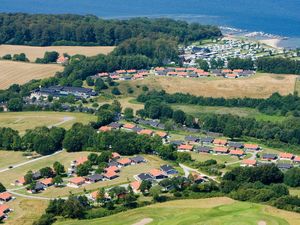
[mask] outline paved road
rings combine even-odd
[[[257,151],[255,152],[249,152],[251,155],[252,156],[247,159],[255,160],[257,157]],[[239,163],[242,161],[239,160],[237,161],[232,162],[228,163],[225,163],[226,166]]]
[[[30,199],[48,200],[61,199],[67,199],[67,197],[65,197],[51,198],[39,196],[29,195],[23,194],[16,192],[11,189],[10,189],[6,191],[16,196],[22,197]]]
[[[185,176],[186,177],[188,177],[190,173],[191,172],[195,172],[201,175],[202,176],[208,177],[210,179],[218,183],[219,183],[221,182],[217,180],[216,177],[213,177],[209,175],[205,174],[201,172],[196,169],[192,168],[182,164],[179,164],[180,167],[184,170]]]
[[[37,161],[47,158],[48,158],[54,155],[58,154],[62,152],[62,150],[58,151],[50,155],[43,156],[38,158],[34,159],[21,163],[13,165],[10,165],[14,167],[12,168],[6,168],[0,169],[0,173],[6,172],[6,171],[15,169],[16,168],[29,164],[30,164]]]

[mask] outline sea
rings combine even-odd
[[[133,17],[149,17],[153,18],[162,17],[166,17],[193,22],[216,25],[221,27],[224,33],[236,34],[246,34],[257,35],[257,38],[274,38],[281,37],[282,39],[279,46],[289,48],[300,48],[300,0],[0,0],[0,12],[14,12],[37,13],[59,14],[63,13],[82,14],[82,15],[91,14],[104,18],[110,18],[125,19]]]

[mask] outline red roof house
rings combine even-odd
[[[8,192],[4,192],[0,193],[0,201],[7,202],[11,200],[12,199],[12,195]]]
[[[244,144],[244,149],[251,150],[259,150],[259,146],[256,144]]]
[[[178,151],[192,151],[194,147],[193,145],[184,144],[180,144],[182,145],[178,146]]]
[[[124,158],[117,160],[117,161],[120,166],[126,166],[130,165],[132,161],[128,158]]]
[[[246,166],[256,166],[257,165],[257,161],[253,159],[244,159],[241,164],[241,165]]]
[[[294,157],[294,155],[290,153],[288,153],[284,152],[286,153],[281,153],[279,154],[279,158],[285,160],[292,160]]]
[[[241,150],[237,150],[239,149],[235,150],[232,150],[228,153],[231,155],[239,156],[240,157],[246,154],[245,153],[245,152]]]
[[[112,155],[112,159],[119,159],[121,156],[119,153],[115,152],[113,152]]]
[[[150,170],[149,174],[155,179],[163,179],[167,177],[164,173],[164,172],[158,169],[153,169],[151,170]]]
[[[69,181],[69,185],[68,183],[69,186],[78,187],[84,184],[85,182],[85,178],[81,177],[73,177],[75,178],[71,178]]]
[[[110,180],[117,178],[119,175],[115,172],[111,170],[110,170],[103,174],[104,177]]]
[[[132,188],[134,193],[139,193],[140,192],[139,188],[140,190],[141,182],[139,181],[135,181],[131,183],[130,184],[131,188]]]
[[[215,139],[213,142],[214,145],[223,145],[223,146],[227,145],[228,141],[223,139]]]
[[[47,187],[48,187],[52,185],[53,185],[53,178],[48,178],[41,180],[40,183]]]
[[[228,152],[228,148],[224,147],[215,147],[214,149],[213,147],[213,151],[216,153],[218,153],[227,154]]]
[[[146,135],[152,136],[154,132],[152,130],[146,129],[144,129],[140,131],[139,130],[138,134],[143,135],[143,134]]]

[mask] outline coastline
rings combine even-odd
[[[281,49],[283,48],[279,46],[279,44],[281,41],[281,39],[279,38],[274,38],[270,39],[267,39],[259,40],[260,43],[267,45],[273,48],[280,49]]]

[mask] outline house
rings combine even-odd
[[[230,74],[226,74],[225,77],[228,78],[233,78],[234,79],[239,77],[238,74],[232,73],[228,73]]]
[[[272,154],[266,153],[268,154],[263,154],[262,156],[262,160],[273,161],[271,160],[276,160],[277,159],[277,155],[276,154]]]
[[[0,215],[6,214],[10,212],[11,210],[8,205],[4,204],[0,205]]]
[[[24,177],[19,178],[18,180],[16,180],[14,184],[17,186],[20,186],[25,185],[26,182]]]
[[[31,189],[29,190],[32,194],[37,193],[44,190],[45,188],[45,187],[42,183],[38,182],[36,182],[35,186]]]
[[[256,144],[244,144],[244,149],[247,150],[258,150],[261,148]]]
[[[200,147],[196,147],[195,151],[199,153],[209,153],[213,150],[209,147],[207,146],[198,146]]]
[[[121,157],[121,155],[119,153],[115,152],[113,152],[111,158],[115,160],[118,159],[122,158]]]
[[[130,158],[130,159],[133,165],[134,164],[138,164],[146,162],[146,160],[141,156],[137,156]]]
[[[131,130],[134,132],[138,133],[143,130],[143,128],[136,126]]]
[[[175,141],[170,141],[170,144],[174,146],[179,146],[183,144],[184,142],[185,141],[177,140],[173,140]]]
[[[277,167],[282,170],[287,170],[293,168],[293,166],[294,165],[285,163],[281,163],[276,165],[278,166]]]
[[[53,185],[53,178],[47,178],[42,180],[39,182],[43,185],[44,185],[45,188]]]
[[[224,147],[214,147],[213,150],[215,153],[220,154],[227,154],[228,152],[228,148]]]
[[[97,191],[99,190],[95,191],[89,194],[88,198],[92,200],[92,201],[96,201],[99,195],[99,191]],[[105,193],[104,196],[106,200],[107,201],[111,199],[108,193]]]
[[[84,184],[85,184],[85,178],[81,177],[73,177],[75,178],[71,178],[68,183],[67,186],[72,187],[78,188]]]
[[[214,145],[219,145],[223,146],[227,145],[228,141],[227,143],[227,140],[219,139],[215,139],[213,142]]]
[[[108,125],[108,126],[112,128],[113,129],[120,129],[122,126],[122,124],[117,122],[113,122]]]
[[[62,55],[61,57],[60,55],[56,61],[57,64],[67,64],[69,60],[69,58]]]
[[[127,123],[123,125],[122,129],[130,131],[134,131],[132,130],[137,126],[134,124]]]
[[[111,171],[116,172],[116,173],[120,171],[119,167],[114,165],[112,166],[110,166],[104,169],[105,172]]]
[[[244,147],[243,143],[235,142],[229,142],[228,145],[230,148],[239,149],[243,148]]]
[[[139,132],[138,133],[138,134],[143,135],[147,135],[152,136],[154,132],[152,130],[146,129],[144,129]]]
[[[294,157],[294,155],[290,153],[285,153],[287,152],[283,153],[280,153],[279,155],[279,159],[282,160],[292,160]]]
[[[181,152],[189,151],[193,151],[194,146],[192,145],[184,144],[180,144],[182,145],[178,146],[177,150]]]
[[[108,167],[115,166],[117,167],[118,165],[119,164],[115,161],[111,161],[108,163]]]
[[[300,157],[299,156],[295,156],[294,160],[292,160],[296,163],[300,163]]]
[[[160,165],[161,172],[162,170],[165,174],[170,175],[178,174],[178,172],[175,168],[170,165],[162,165],[161,167]]]
[[[201,137],[200,140],[201,143],[205,144],[209,144],[213,143],[214,139],[213,137]]]
[[[117,160],[117,161],[119,165],[119,166],[123,167],[126,166],[131,165],[132,161],[128,158],[124,158]]]
[[[7,202],[11,200],[12,200],[13,197],[12,196],[9,192],[3,192],[1,193],[0,194],[0,202]]]
[[[158,135],[160,138],[165,139],[168,137],[168,133],[162,131],[158,131],[154,133],[156,134],[154,135]]]
[[[199,142],[200,138],[199,137],[191,136],[186,136],[185,139],[187,142],[192,144],[198,142]]]
[[[230,150],[229,154],[235,156],[241,157],[245,155],[245,152],[242,150],[237,149],[235,150]]]
[[[101,126],[99,129],[100,132],[107,132],[112,130],[112,128],[108,126]]]
[[[103,174],[103,177],[109,180],[115,179],[116,178],[120,176],[115,172],[111,170],[107,171],[107,172]]]
[[[80,157],[74,161],[76,167],[77,166],[81,165],[88,161],[88,157],[87,156],[84,156]]]
[[[241,164],[241,166],[244,166],[253,167],[257,165],[257,161],[253,159],[244,159]]]
[[[158,180],[163,179],[168,177],[164,172],[158,169],[151,169],[149,173],[152,178]]]
[[[91,183],[95,183],[99,181],[102,181],[104,177],[102,175],[98,174],[93,174],[95,175],[91,175],[85,178],[86,182]]]
[[[40,179],[42,176],[41,177],[41,172],[39,171],[37,171],[33,173],[32,176],[33,179],[36,180]]]
[[[130,183],[130,187],[132,188],[133,192],[137,194],[138,193],[140,193],[140,189],[141,183],[140,181],[134,181]]]
[[[152,176],[150,174],[146,173],[141,173],[137,175],[136,178],[137,180],[141,181],[146,180],[150,180],[151,181],[152,180]]]
[[[205,178],[201,175],[197,173],[193,172],[191,174],[193,178],[193,181],[197,184],[201,183],[205,181]]]

